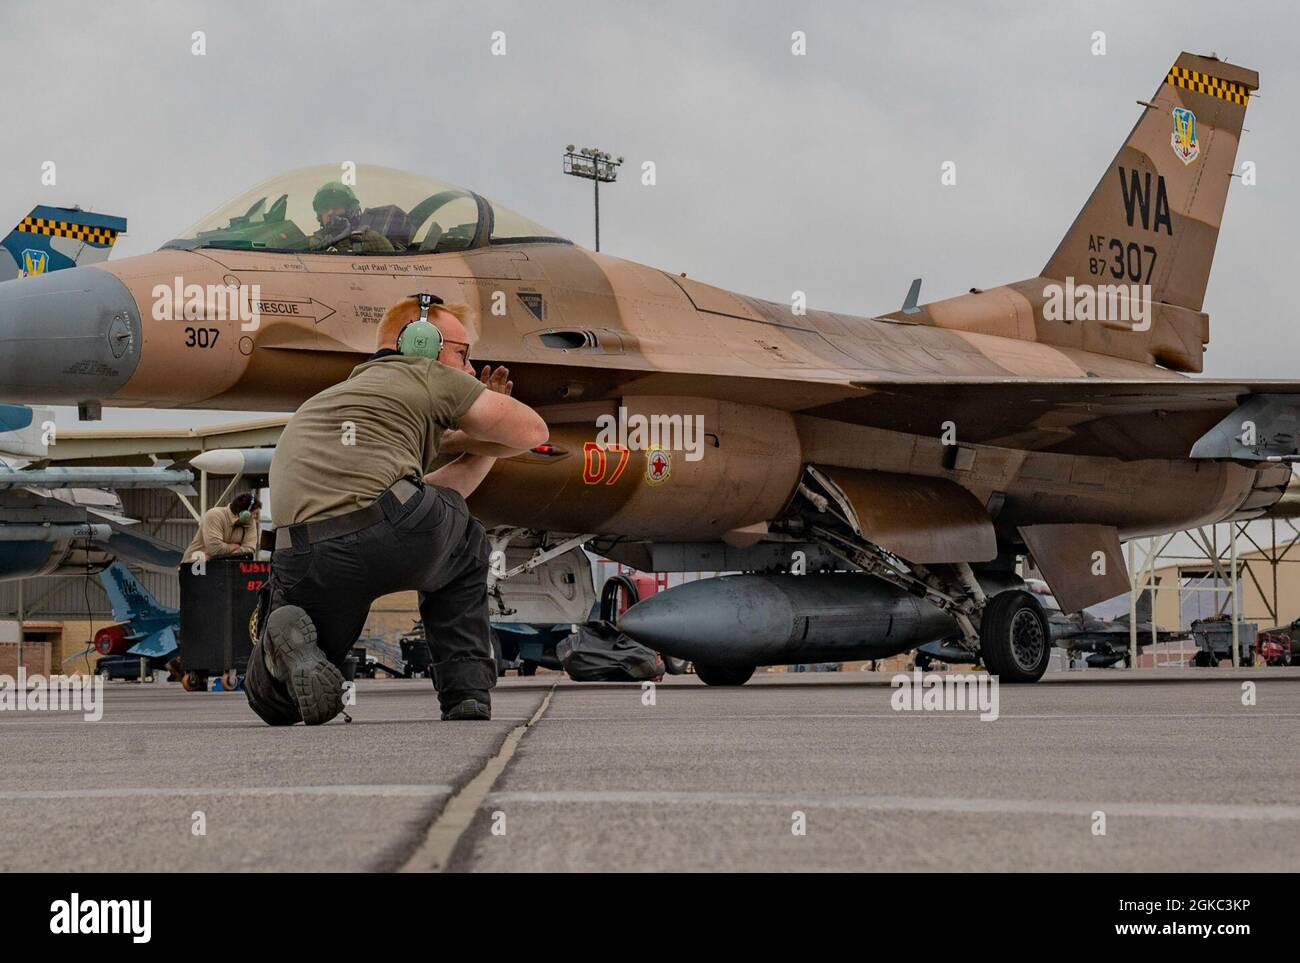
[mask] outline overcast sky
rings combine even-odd
[[[777,301],[806,290],[810,306],[866,315],[898,308],[913,277],[923,276],[922,301],[1037,275],[1103,171],[1180,50],[1209,53],[1261,71],[1261,96],[1252,101],[1239,158],[1257,162],[1258,186],[1232,185],[1207,299],[1212,335],[1206,373],[1226,377],[1290,377],[1300,355],[1291,285],[1297,272],[1298,38],[1300,19],[1293,4],[1208,2],[788,3],[398,2],[53,3],[6,0],[0,7],[0,69],[8,104],[0,163],[0,220],[12,225],[36,203],[77,204],[130,219],[114,258],[149,252],[255,182],[300,166],[349,160],[406,169],[468,186],[585,245],[592,244],[591,185],[560,173],[564,144],[595,145],[628,158],[621,181],[601,193],[603,251]],[[108,424],[189,424],[233,418],[166,412],[109,417]],[[658,185],[641,186],[639,172],[645,159],[657,164]],[[957,186],[940,185],[940,164],[957,162]],[[58,186],[40,185],[41,164],[56,161]],[[807,35],[807,56],[791,56],[791,33]],[[191,55],[192,33],[206,32],[207,56]],[[1107,55],[1092,55],[1093,31],[1106,32]],[[492,33],[506,35],[506,56],[492,56]]]

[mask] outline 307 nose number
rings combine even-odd
[[[186,347],[209,348],[214,347],[217,342],[220,331],[216,328],[207,328],[185,327],[185,334],[186,339],[184,343]]]

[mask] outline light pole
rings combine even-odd
[[[564,158],[564,173],[574,176],[593,180],[594,189],[595,217],[595,251],[600,251],[599,224],[599,186],[601,182],[611,183],[617,179],[617,169],[624,161],[623,157],[614,158],[609,153],[593,148],[583,148],[576,152],[573,144],[566,146]]]

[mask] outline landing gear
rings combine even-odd
[[[658,653],[664,665],[666,673],[670,675],[681,675],[686,673],[689,666],[689,660],[673,657],[662,653]]]
[[[1052,648],[1051,629],[1041,606],[1027,590],[1010,589],[988,596],[968,563],[924,566],[905,562],[862,538],[851,539],[827,529],[814,527],[813,532],[829,551],[867,572],[915,595],[948,613],[955,620],[960,635],[952,640],[954,645],[968,652],[972,662],[981,661],[989,673],[1008,683],[1033,682],[1041,678],[1049,664]],[[927,654],[918,652],[914,664],[923,672],[929,665]]]
[[[1005,683],[1035,682],[1043,676],[1050,658],[1052,645],[1049,626],[1042,609],[1029,592],[1012,590],[993,596],[986,605],[981,619],[980,650],[989,672]]]
[[[707,685],[714,686],[740,686],[749,680],[755,671],[755,667],[745,667],[739,668],[729,667],[707,666],[696,663],[695,668],[696,675]]]

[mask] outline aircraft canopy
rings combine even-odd
[[[572,243],[551,231],[467,189],[422,176],[371,165],[357,165],[353,176],[336,165],[322,165],[293,171],[262,183],[214,212],[164,248],[193,249],[216,248],[355,255],[405,253],[434,254],[508,243]]]

